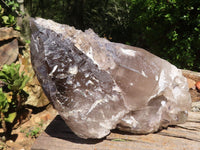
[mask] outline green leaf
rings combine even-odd
[[[122,142],[126,142],[128,140],[122,139],[118,138],[120,139],[113,139],[110,141],[117,141]]]
[[[2,70],[0,72],[0,80],[4,81],[7,85],[10,90],[19,90],[24,88],[29,79],[28,77],[23,74],[26,72],[22,72],[20,76],[19,72],[20,68],[20,64],[14,64],[14,63],[10,65],[4,65]]]
[[[7,2],[7,6],[8,4],[9,6],[14,4],[14,1],[10,1],[10,0]]]
[[[26,43],[29,44],[32,42],[29,40],[25,40]]]
[[[7,82],[8,78],[8,76],[2,71],[0,71],[0,80],[5,81],[3,82]]]
[[[3,106],[2,104],[3,108],[1,110],[3,113],[8,112],[9,106],[9,105],[6,101]]]
[[[3,92],[2,93],[2,88],[0,88],[1,89],[0,94],[0,111],[3,112],[7,112],[9,107],[9,102],[8,104],[7,98]]]
[[[19,89],[23,89],[28,81],[29,81],[30,78],[28,76],[24,76],[23,82],[22,83]]]
[[[19,8],[19,4],[18,3],[14,3],[13,6],[17,8],[18,6]]]
[[[3,14],[2,9],[3,11],[1,4],[0,6],[0,14]]]
[[[193,29],[198,32],[199,32],[199,29],[196,27]]]
[[[168,0],[168,2],[172,3],[176,3],[176,0]]]
[[[8,74],[10,74],[11,77],[15,77],[16,72],[15,69],[10,67]]]
[[[19,78],[21,79],[16,79],[11,87],[11,90],[19,90],[23,81],[23,79]]]
[[[5,93],[5,95],[9,104],[10,103],[12,102],[12,98],[13,96],[12,92],[7,92],[9,93]]]
[[[17,31],[21,30],[20,26],[16,26],[15,29],[15,30],[19,30]]]
[[[6,24],[8,24],[9,17],[7,16],[2,16],[3,22]]]
[[[20,66],[20,64],[17,64],[12,66],[15,67],[17,72],[19,72]]]
[[[6,98],[4,94],[0,93],[0,106],[2,102],[3,104],[6,100]]]
[[[8,104],[7,98],[3,91],[2,92],[2,88],[0,88],[0,111],[3,112],[7,112],[9,107],[9,102]]]
[[[12,11],[15,11],[16,9],[17,8],[13,6],[12,9]]]
[[[5,120],[6,122],[13,123],[13,122],[16,117],[17,113],[15,112],[11,113],[10,113],[6,119],[5,117]]]

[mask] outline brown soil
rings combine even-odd
[[[57,114],[57,111],[50,105],[45,108],[46,109],[41,110],[38,112],[37,113],[33,111],[29,120],[21,125],[16,129],[13,130],[10,139],[7,140],[6,143],[0,142],[0,149],[5,150],[30,150],[32,145],[37,137],[45,130],[48,125],[54,118]],[[0,133],[2,133],[2,131],[0,128]]]

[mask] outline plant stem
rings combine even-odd
[[[5,119],[4,120],[5,117],[2,111],[1,113],[1,123],[4,133],[8,132],[7,131]]]
[[[18,91],[16,95],[17,95],[17,99],[18,105],[17,103],[17,108],[16,108],[18,112],[21,108],[22,106],[22,98],[19,91]]]

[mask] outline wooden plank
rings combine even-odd
[[[154,134],[142,135],[134,135],[129,133],[121,132],[117,130],[113,130],[111,134],[105,138],[100,140],[92,139],[85,140],[78,137],[70,130],[58,114],[55,118],[47,128],[44,133],[41,134],[36,140],[32,147],[32,150],[65,150],[63,149],[72,150],[131,150],[135,149],[140,150],[182,150],[196,150],[200,149],[200,112],[189,112],[189,116],[188,120],[185,124],[181,124],[177,126],[171,127]]]
[[[182,70],[183,77],[184,75],[185,77],[193,80],[197,82],[198,81],[200,81],[200,72],[196,72],[188,70]]]

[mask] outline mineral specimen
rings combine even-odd
[[[124,131],[139,134],[144,134],[154,132],[167,126],[185,122],[187,118],[187,112],[191,105],[191,100],[186,80],[182,75],[181,71],[166,61],[148,52],[143,49],[122,44],[114,43],[99,37],[90,29],[83,32],[67,25],[59,24],[50,20],[40,18],[30,20],[32,33],[31,42],[31,58],[34,69],[46,95],[52,103],[66,123],[77,136],[84,138],[101,138],[109,134],[111,129],[117,128]]]

